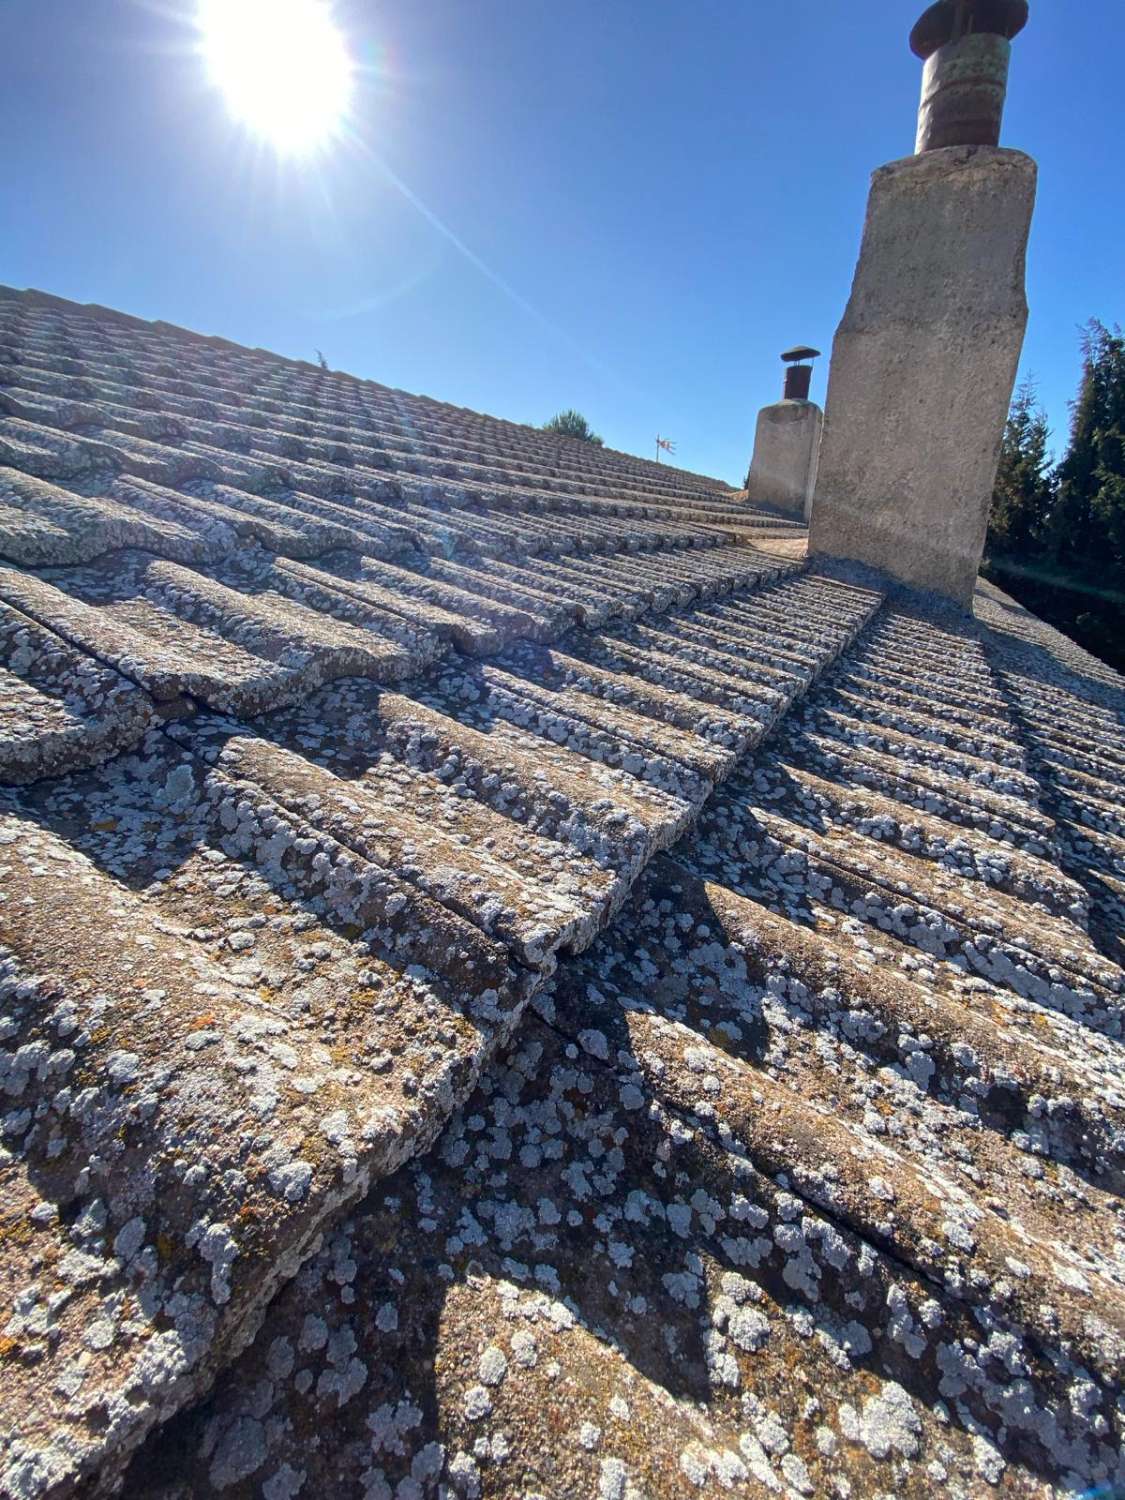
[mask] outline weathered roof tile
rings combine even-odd
[[[1125,699],[1118,679],[986,587],[974,620],[857,585],[843,569],[804,571],[800,527],[707,480],[215,340],[34,294],[0,296],[0,942],[0,1085],[4,1090],[0,1490],[40,1500],[111,1492],[142,1443],[124,1490],[145,1500],[291,1500],[296,1494],[665,1497],[692,1492],[1033,1494],[1123,1482],[1117,1389],[1125,1362],[1125,1286],[1113,1233],[1122,1184]]]

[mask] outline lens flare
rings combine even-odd
[[[270,144],[281,155],[292,156],[308,155],[340,134],[351,98],[355,71],[345,40],[326,0],[200,0],[198,15],[201,49],[211,80],[223,96],[231,115],[244,127]]]

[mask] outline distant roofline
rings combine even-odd
[[[539,434],[543,440],[589,447],[585,440],[552,433],[530,423],[521,423],[424,394],[386,386],[370,377],[363,377],[344,370],[332,369],[326,372],[316,362],[289,356],[261,346],[244,345],[221,335],[207,334],[161,319],[148,319],[97,303],[82,303],[36,288],[15,288],[0,282],[0,301],[23,301],[117,323],[123,326],[160,331],[224,349],[268,357],[322,376],[327,374],[391,394],[428,402],[450,411],[464,413],[506,427]],[[597,449],[600,455],[619,459],[665,475],[681,475],[736,493],[736,487],[717,477],[679,468],[606,446]]]

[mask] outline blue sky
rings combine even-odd
[[[539,423],[561,407],[577,406],[613,446],[651,456],[657,431],[678,441],[677,463],[739,483],[748,463],[757,408],[780,393],[779,350],[799,340],[828,350],[850,286],[871,169],[911,151],[921,70],[906,42],[922,0],[810,0],[782,6],[751,0],[338,0],[337,12],[363,70],[352,138],[312,166],[280,166],[234,128],[192,48],[192,0],[0,0],[4,58],[0,129],[5,145],[0,224],[0,281],[121,308],[306,359],[322,348],[332,366],[518,421]],[[1120,60],[1125,28],[1119,0],[1032,0],[1032,23],[1016,43],[1004,141],[1037,157],[1042,175],[1029,267],[1030,324],[1023,369],[1036,375],[1060,445],[1079,369],[1077,326],[1093,315],[1125,322],[1125,217],[1120,188]],[[814,397],[823,400],[827,359],[814,377]]]

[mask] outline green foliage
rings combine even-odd
[[[1014,398],[1004,438],[989,527],[989,575],[1026,605],[1111,664],[1125,666],[1122,625],[1125,614],[1125,336],[1093,319],[1083,333],[1083,376],[1073,407],[1069,450],[1055,470],[1047,465],[1047,423],[1030,384],[1022,385]]]
[[[1049,430],[1045,413],[1038,402],[1034,382],[1029,380],[1021,385],[1015,394],[1005,429],[988,530],[989,550],[1027,557],[1038,551],[1050,520],[1055,494],[1055,480],[1049,466],[1048,444]]]
[[[1083,338],[1084,369],[1081,387],[1073,408],[1070,448],[1058,469],[1058,496],[1046,538],[1047,555],[1056,563],[1091,576],[1092,582],[1119,587],[1125,584],[1125,338],[1118,327],[1111,331],[1097,320],[1090,321]]]
[[[559,413],[543,424],[543,430],[585,441],[597,446],[604,446],[604,439],[592,430],[585,417],[575,410],[569,409]]]

